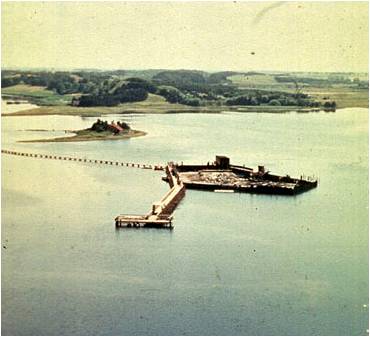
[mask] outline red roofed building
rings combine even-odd
[[[112,123],[108,125],[108,130],[111,131],[116,134],[120,133],[124,131],[124,129],[118,125],[114,123],[114,120]]]

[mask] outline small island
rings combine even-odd
[[[67,137],[62,137],[47,139],[43,139],[31,140],[19,141],[24,143],[47,142],[69,142],[92,141],[115,140],[119,140],[142,136],[146,135],[146,132],[131,129],[127,123],[118,120],[116,124],[113,120],[110,124],[109,122],[98,119],[90,128],[81,130],[73,131],[69,131],[75,135]]]

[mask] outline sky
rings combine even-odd
[[[241,71],[261,70],[331,72],[368,72],[368,2],[246,2],[231,1],[227,2],[2,2],[2,41],[1,60],[2,68],[86,68],[109,69],[196,69],[210,71],[230,70]]]

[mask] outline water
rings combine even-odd
[[[134,128],[148,132],[148,136],[119,141],[72,143],[16,143],[20,140],[64,136],[64,129],[78,129],[90,126],[95,119],[63,116],[35,117],[2,117],[2,148],[94,158],[157,164],[171,160],[188,163],[202,163],[213,160],[216,154],[229,155],[233,163],[252,165],[265,164],[272,172],[297,176],[303,174],[320,176],[319,187],[296,197],[214,193],[188,190],[175,214],[174,231],[149,229],[116,230],[112,219],[120,213],[145,213],[169,189],[161,179],[161,172],[118,167],[102,167],[80,163],[52,161],[2,155],[2,246],[2,290],[2,334],[60,335],[367,335],[368,322],[368,109],[343,109],[334,113],[286,114],[226,113],[220,114],[125,115],[124,119]],[[51,132],[21,131],[26,129],[47,129]]]
[[[33,104],[28,103],[14,104],[7,104],[7,101],[2,99],[1,102],[1,111],[3,114],[7,114],[19,111],[27,110],[35,108],[39,107],[38,106]]]

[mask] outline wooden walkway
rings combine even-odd
[[[93,164],[119,166],[146,169],[160,170],[164,170],[163,165],[158,165],[135,163],[114,161],[95,159],[91,159],[74,157],[66,156],[45,154],[24,152],[14,151],[2,149],[0,153],[11,155],[43,159],[55,160],[70,161],[88,163]]]
[[[160,201],[153,204],[151,212],[146,215],[120,215],[115,218],[116,227],[147,227],[168,228],[173,229],[172,222],[173,217],[172,215],[175,209],[185,195],[185,186],[179,178],[179,176],[173,164],[170,163],[164,168],[171,188]]]
[[[165,170],[171,188],[159,202],[153,203],[151,213],[144,215],[120,215],[115,218],[116,227],[148,227],[173,228],[172,223],[172,214],[179,202],[181,201],[185,194],[185,186],[180,180],[175,166],[172,162],[166,166],[158,165],[135,163],[83,158],[58,155],[24,152],[2,149],[0,153],[7,155],[11,155],[30,158],[51,160],[68,161],[84,163],[115,166],[157,170]]]

